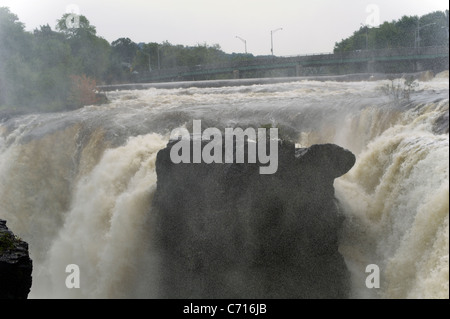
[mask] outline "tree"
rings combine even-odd
[[[355,32],[349,37],[340,41],[335,43],[334,52],[342,52],[359,50],[363,48],[362,44],[365,38],[367,31],[368,47],[370,49],[401,48],[401,47],[430,46],[448,45],[448,9],[446,12],[438,11],[427,14],[420,17],[416,16],[404,16],[398,20],[394,20],[390,22],[385,22],[377,28],[372,28],[364,27]],[[420,35],[420,43],[418,40]]]
[[[105,39],[96,36],[96,29],[85,16],[66,13],[57,22],[56,28],[66,37],[71,48],[71,50],[77,75],[85,74],[88,76],[92,77],[98,81],[104,77],[109,67],[111,49],[110,45]]]
[[[448,9],[447,12],[438,11],[427,14],[421,17],[418,22],[418,26],[421,27],[420,32],[420,46],[425,47],[425,46],[448,45]]]
[[[11,13],[9,9],[4,7],[0,7],[0,99],[0,105],[17,106],[21,104],[24,100],[32,94],[31,89],[29,84],[33,81],[33,75],[28,61],[31,56],[31,36],[24,31],[24,24],[20,22],[15,14]]]
[[[64,108],[68,95],[70,87],[69,75],[78,71],[74,67],[74,58],[69,44],[65,39],[64,35],[54,31],[47,24],[33,31],[33,55],[31,61],[33,70],[37,75],[37,79],[35,85],[35,96],[34,100],[38,107],[48,110],[60,110]]]
[[[79,106],[86,101],[92,102],[92,84],[99,80],[103,79],[110,65],[110,44],[102,38],[96,36],[95,27],[90,24],[86,17],[80,16],[76,23],[66,23],[71,16],[66,13],[58,22],[57,28],[59,32],[53,31],[48,24],[35,29],[32,33],[25,31],[23,23],[6,8],[0,8],[0,108],[30,108],[34,110],[55,111]],[[76,97],[77,93],[82,95]]]
[[[130,63],[131,64],[136,54],[139,49],[138,45],[130,39],[128,38],[119,38],[111,43],[112,51],[113,54],[122,62]]]
[[[80,36],[87,34],[95,36],[96,34],[96,28],[90,24],[87,18],[83,15],[78,15],[71,13],[67,13],[62,16],[62,18],[57,21],[56,29],[65,34],[69,38]]]
[[[398,31],[395,41],[399,47],[413,47],[415,43],[415,38],[418,16],[404,16],[396,22],[396,26]]]

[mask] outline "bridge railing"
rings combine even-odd
[[[256,57],[250,60],[232,61],[194,66],[190,67],[186,66],[156,70],[149,73],[143,74],[143,78],[151,79],[154,78],[160,79],[180,76],[181,77],[188,74],[205,74],[215,72],[230,72],[234,70],[259,66],[262,67],[272,65],[303,65],[314,64],[319,65],[328,61],[334,63],[341,61],[342,63],[359,61],[361,62],[373,60],[379,58],[401,57],[406,58],[408,57],[415,58],[419,56],[444,56],[449,54],[449,46],[440,46],[438,47],[402,48],[397,48],[370,50],[361,50],[345,52],[328,53],[324,53],[316,55],[304,55],[284,57],[276,57],[270,56]]]
[[[429,55],[446,54],[450,53],[449,52],[449,46],[433,46],[431,47],[421,47],[391,48],[385,49],[365,50],[361,50],[346,52],[337,52],[333,54],[334,56],[344,58],[363,57],[400,56]]]

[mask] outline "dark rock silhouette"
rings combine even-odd
[[[170,156],[170,150],[176,141],[170,141],[165,149],[158,152],[156,166],[158,182],[153,204],[156,228],[153,239],[160,254],[161,268],[160,295],[164,298],[347,298],[349,288],[349,273],[344,261],[338,250],[338,237],[344,217],[339,213],[334,195],[333,180],[346,173],[355,164],[355,157],[351,152],[333,144],[315,145],[308,148],[297,149],[290,142],[278,141],[278,171],[271,175],[259,175],[260,163],[248,164],[204,164],[172,163]]]
[[[0,219],[0,299],[26,299],[30,291],[32,283],[32,261],[29,256],[28,248],[28,244],[18,238],[10,231],[6,225],[6,221]]]

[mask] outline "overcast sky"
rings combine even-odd
[[[238,36],[247,41],[247,52],[257,55],[271,54],[271,30],[283,29],[273,32],[273,44],[274,54],[282,56],[290,55],[331,52],[336,42],[351,35],[362,24],[376,25],[383,22],[401,18],[404,15],[421,15],[438,10],[442,11],[449,8],[447,0],[217,0],[48,0],[0,0],[0,6],[8,7],[30,31],[39,26],[48,24],[54,29],[57,20],[66,12],[78,13],[86,16],[92,25],[96,26],[98,35],[111,42],[121,37],[128,37],[135,42],[159,42],[168,41],[173,44],[193,45],[200,44],[219,44],[226,53],[244,52],[244,42],[235,37]]]

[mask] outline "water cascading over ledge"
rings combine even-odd
[[[448,298],[448,76],[421,83],[407,105],[393,105],[387,96],[380,95],[378,88],[388,82],[303,82],[216,88],[157,89],[109,92],[110,105],[90,106],[71,112],[22,115],[6,119],[0,124],[0,218],[8,221],[8,227],[30,244],[30,256],[33,261],[33,283],[29,298],[158,298],[162,289],[157,284],[161,276],[158,257],[151,249],[151,237],[154,233],[152,201],[157,185],[155,168],[156,154],[167,145],[169,130],[188,127],[193,118],[210,127],[260,127],[269,123],[304,148],[315,144],[334,143],[351,151],[358,158],[350,172],[334,180],[336,196],[345,219],[339,248],[350,271],[351,281],[350,298]],[[68,264],[77,264],[80,269],[80,289],[68,289],[65,284],[68,275],[65,271]],[[365,267],[374,263],[380,268],[380,288],[368,289],[365,284],[368,274]]]

